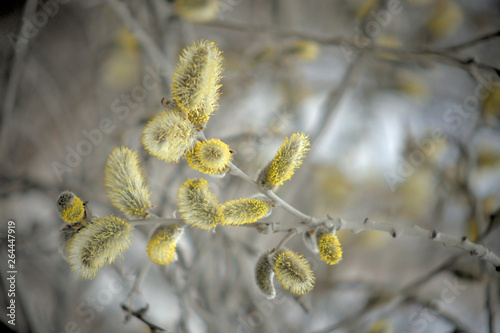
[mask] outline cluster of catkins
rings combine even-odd
[[[142,144],[152,156],[170,163],[186,158],[192,168],[206,174],[223,176],[230,170],[232,153],[227,144],[217,139],[205,139],[202,132],[213,111],[217,109],[222,68],[222,55],[213,42],[202,40],[183,50],[172,78],[172,101],[163,101],[165,110],[153,117],[143,129]],[[164,223],[156,227],[147,245],[148,257],[156,264],[165,265],[175,260],[177,243],[186,225],[210,231],[218,226],[237,226],[255,222],[269,214],[274,204],[272,200],[262,194],[249,198],[242,198],[220,203],[211,191],[208,182],[202,178],[185,180],[178,190],[178,208],[183,223]],[[58,205],[60,215],[67,225],[61,229],[61,249],[71,266],[82,278],[94,278],[101,267],[112,262],[129,247],[132,228],[129,221],[113,216],[101,218],[92,215],[87,203],[82,202],[74,193],[66,191],[59,196]],[[139,162],[138,152],[126,147],[116,147],[109,156],[105,168],[105,187],[112,204],[131,218],[147,219],[151,217],[149,193]],[[257,262],[255,273],[257,286],[267,297],[272,298],[275,294],[272,280],[275,275],[284,288],[295,294],[305,293],[313,289],[314,277],[306,260],[291,250],[280,249],[262,255]],[[307,134],[295,133],[285,140],[272,160],[257,174],[256,183],[264,190],[274,190],[293,175],[295,169],[301,165],[304,156],[310,145]],[[320,253],[323,260],[330,264],[336,264],[341,258],[342,252],[337,238],[330,230],[320,227],[304,234],[305,241],[313,250]]]

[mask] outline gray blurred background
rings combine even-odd
[[[121,308],[148,258],[145,249],[150,226],[136,227],[131,248],[111,266],[102,268],[96,278],[87,282],[75,275],[57,249],[58,230],[64,225],[54,204],[60,191],[69,190],[91,205],[96,215],[121,214],[106,197],[103,178],[105,161],[113,148],[123,145],[138,150],[146,173],[155,215],[170,217],[176,212],[176,190],[187,177],[205,177],[221,202],[254,194],[253,188],[235,177],[211,178],[192,170],[185,161],[169,165],[148,155],[139,143],[143,126],[161,109],[160,100],[170,97],[170,78],[182,48],[201,38],[215,41],[225,57],[220,106],[207,125],[205,136],[223,140],[236,152],[233,162],[252,177],[273,156],[284,138],[299,130],[311,135],[312,147],[302,168],[276,193],[305,213],[321,218],[327,215],[361,222],[367,217],[386,223],[411,224],[477,240],[499,255],[500,157],[500,2],[496,0],[353,0],[218,0],[218,7],[200,22],[187,14],[173,0],[5,1],[0,8],[0,103],[0,141],[1,323],[16,332],[150,332],[150,327],[135,316],[129,317]],[[285,234],[260,234],[252,227],[218,227],[214,233],[188,227],[179,245],[179,261],[162,268],[152,263],[144,276],[139,292],[129,305],[137,311],[146,307],[145,320],[173,332],[500,332],[499,277],[490,264],[432,241],[371,231],[338,233],[344,252],[342,262],[329,267],[305,247],[299,235],[286,245],[309,259],[317,281],[311,294],[295,298],[276,284],[279,297],[269,302],[258,292],[253,281],[253,267],[259,254],[276,246]],[[6,325],[7,220],[16,221],[17,326]],[[297,220],[278,207],[264,221]]]

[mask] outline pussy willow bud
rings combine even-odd
[[[182,219],[184,219],[187,224],[193,225],[201,229],[212,229],[216,227],[218,223],[222,222],[223,216],[220,210],[220,206],[217,199],[210,190],[208,182],[204,179],[188,179],[179,187],[177,196],[178,200],[178,206]]]
[[[149,193],[148,188],[145,184],[141,169],[140,169],[138,156],[137,152],[125,147],[120,147],[114,149],[108,158],[105,169],[105,184],[108,196],[111,200],[112,204],[123,212],[129,215],[144,218],[148,216],[151,205],[149,198]]]
[[[72,192],[68,191],[64,191],[58,196],[57,204],[58,210],[62,218],[66,223],[71,224],[75,224],[79,222],[84,218],[85,212],[85,208],[83,202]]]
[[[305,40],[296,40],[291,44],[286,46],[283,52],[286,55],[302,60],[307,61],[311,61],[317,59],[320,52],[320,46],[316,42]]]
[[[191,21],[197,23],[202,23],[210,21],[216,18],[220,7],[217,0],[175,0],[175,7],[179,16],[186,20]]]
[[[177,243],[181,235],[183,230],[177,225],[171,225],[167,226],[159,226],[155,231],[147,245],[147,252],[150,260],[157,264],[162,265],[166,265],[175,260],[176,256],[176,249]]]
[[[296,168],[302,164],[302,160],[310,144],[307,134],[301,133],[295,133],[288,139],[287,137],[278,150],[273,160],[265,167],[261,170],[257,178],[257,182],[266,188],[270,189],[274,189],[276,186],[281,185],[287,180],[291,178]]]
[[[91,279],[95,277],[99,269],[106,264],[110,264],[120,255],[129,248],[132,228],[125,220],[112,216],[101,218],[96,218],[88,225],[78,230],[69,243],[68,250],[68,257],[72,270],[77,272],[82,278]]]
[[[221,207],[221,211],[224,217],[223,225],[230,225],[234,226],[246,224],[255,222],[259,219],[263,217],[268,213],[271,208],[271,203],[268,201],[259,199],[251,198],[242,199],[232,200],[225,202]]]
[[[274,255],[275,266],[274,269],[278,282],[282,285],[285,290],[289,290],[293,294],[298,295],[307,293],[313,289],[315,279],[313,273],[310,269],[310,266],[308,261],[300,255],[290,250],[279,250]]]
[[[211,139],[198,142],[187,154],[187,161],[192,168],[203,173],[217,175],[225,171],[231,159],[232,154],[227,144],[217,139]]]
[[[159,159],[164,160],[170,163],[174,162],[178,162],[195,143],[197,133],[193,125],[173,103],[170,103],[168,109],[162,112],[149,121],[145,127],[141,138],[143,145],[148,152]]]
[[[342,249],[338,237],[331,232],[325,228],[322,227],[317,230],[316,237],[317,242],[320,255],[322,260],[331,265],[337,264],[342,258]]]
[[[217,101],[219,96],[220,81],[222,69],[222,58],[221,53],[217,48],[215,44],[206,40],[201,40],[184,49],[172,78],[172,98],[176,101],[179,108],[185,112],[192,123],[202,128],[218,105]]]
[[[435,2],[434,10],[432,11],[427,23],[427,28],[433,38],[438,39],[447,37],[455,33],[463,21],[463,12],[460,6],[454,1],[445,0],[447,1],[443,1]]]
[[[260,256],[256,264],[255,269],[255,281],[257,286],[262,293],[269,299],[275,299],[276,293],[273,281],[274,273],[272,264],[270,260],[270,255],[268,251]]]

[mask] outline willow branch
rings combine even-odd
[[[500,272],[500,257],[485,247],[470,241],[465,236],[461,237],[457,237],[440,232],[436,230],[428,230],[415,225],[410,226],[393,224],[381,223],[368,218],[361,222],[357,222],[347,221],[341,218],[329,219],[320,220],[299,211],[271,191],[263,188],[236,166],[230,162],[230,174],[237,176],[244,180],[271,199],[278,205],[293,215],[301,219],[301,222],[292,222],[285,224],[283,228],[277,228],[276,232],[283,231],[290,231],[295,228],[298,233],[313,229],[322,224],[333,230],[350,230],[355,233],[368,230],[375,230],[387,232],[393,237],[396,238],[402,235],[415,237],[432,240],[438,242],[447,247],[456,247],[468,253],[472,256],[476,256],[494,265],[496,270]]]

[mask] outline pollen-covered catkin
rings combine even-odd
[[[278,150],[278,151],[272,161],[261,170],[257,178],[257,182],[264,187],[270,189],[274,189],[276,186],[281,185],[287,180],[291,178],[294,173],[295,169],[299,167],[302,163],[303,158],[306,152],[308,151],[310,143],[307,135],[299,132],[300,133],[294,133],[290,138],[286,138]]]
[[[231,159],[232,154],[227,144],[217,139],[211,139],[198,142],[187,154],[186,158],[190,166],[194,169],[206,174],[211,174],[215,175],[220,174],[225,171]]]
[[[289,290],[293,294],[298,295],[307,293],[313,289],[315,279],[313,273],[310,268],[309,262],[299,254],[289,250],[279,250],[274,255],[275,266],[274,269],[278,282],[282,285],[285,290]]]
[[[175,103],[170,103],[168,108],[150,120],[143,130],[142,138],[141,138],[143,146],[152,156],[170,163],[174,162],[178,162],[195,143],[197,132],[194,126],[175,105]]]
[[[62,219],[69,224],[75,224],[81,221],[84,217],[85,212],[85,208],[83,203],[73,192],[67,191],[63,191],[59,196],[57,202],[57,207]]]
[[[221,205],[221,211],[224,217],[223,225],[229,225],[236,226],[255,222],[266,215],[269,211],[271,207],[271,202],[264,200],[253,198],[248,198],[244,199],[230,200]]]
[[[188,179],[179,187],[177,196],[178,200],[178,206],[182,219],[187,223],[195,226],[201,229],[212,229],[216,227],[218,223],[222,222],[223,216],[220,210],[220,206],[217,199],[210,190],[208,182],[204,179]]]
[[[221,76],[223,59],[220,52],[214,43],[206,40],[201,40],[184,49],[181,55],[176,69],[172,78],[172,97],[176,102],[180,109],[184,111],[187,115],[189,120],[198,127],[203,128],[212,113],[218,106],[219,90],[221,86],[219,83]]]
[[[325,228],[319,228],[316,234],[316,238],[320,255],[322,260],[331,265],[337,264],[342,258],[342,248],[337,236]]]
[[[149,214],[149,209],[151,206],[148,188],[145,184],[141,169],[140,169],[138,156],[137,152],[126,147],[116,147],[108,157],[105,169],[105,184],[108,196],[111,200],[112,204],[128,215],[142,218],[146,218]]]
[[[73,236],[68,245],[68,259],[72,269],[74,271],[83,278],[87,279],[91,279],[95,277],[99,269],[106,264],[110,264],[120,255],[129,248],[132,232],[132,228],[125,220],[112,216],[101,218],[94,218],[91,223],[81,229]]]
[[[175,260],[176,254],[176,249],[177,243],[182,233],[183,229],[179,228],[179,226],[174,224],[175,225],[164,226],[160,226],[156,229],[147,245],[147,252],[150,260],[157,264],[162,265],[166,265],[170,263]]]
[[[202,23],[210,21],[216,18],[220,7],[217,0],[175,0],[175,7],[179,16],[186,20],[191,21],[197,23]]]
[[[269,299],[275,298],[276,294],[275,288],[273,283],[274,273],[272,264],[270,260],[270,253],[266,252],[260,256],[256,264],[255,269],[255,281],[257,286],[262,293]]]

